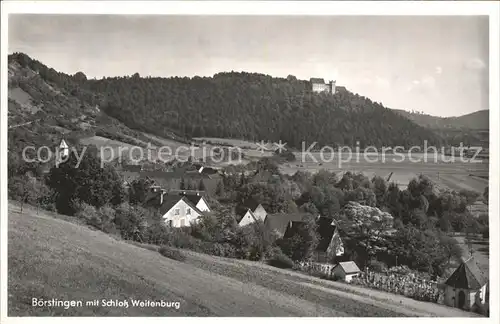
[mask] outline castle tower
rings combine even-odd
[[[331,80],[333,81],[330,81],[329,85],[329,89],[331,94],[335,94],[336,90],[336,80]]]

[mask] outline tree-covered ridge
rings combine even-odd
[[[316,141],[320,145],[356,145],[358,141],[361,147],[371,145],[379,146],[422,145],[425,139],[431,144],[438,144],[440,137],[380,104],[362,96],[344,90],[334,95],[310,93],[308,81],[298,80],[292,76],[285,78],[274,78],[268,75],[242,72],[219,73],[211,77],[199,77],[143,78],[137,73],[132,76],[107,78],[99,80],[88,80],[81,71],[72,76],[55,71],[21,53],[15,53],[8,58],[29,65],[43,77],[65,88],[71,88],[71,93],[92,105],[97,104],[109,115],[121,121],[129,127],[154,133],[158,135],[171,137],[172,132],[188,137],[206,136],[211,137],[239,138],[253,140],[277,141],[281,140],[297,148],[302,147],[302,142],[311,143]]]
[[[59,144],[62,137],[70,144],[76,144],[80,139],[91,137],[95,135],[138,146],[143,146],[148,142],[158,145],[155,141],[145,136],[139,131],[130,129],[118,120],[109,116],[99,109],[99,96],[83,88],[80,83],[85,81],[86,77],[80,72],[72,76],[58,72],[23,54],[17,53],[9,56],[8,73],[8,89],[9,93],[8,108],[8,122],[9,126],[8,135],[9,159],[20,159],[22,150],[28,146],[40,147],[45,145],[52,148]]]
[[[97,93],[105,95],[106,99],[105,109],[107,113],[132,127],[152,129],[160,135],[164,135],[164,128],[173,129],[184,135],[194,137],[201,136],[239,138],[254,140],[284,141],[298,148],[302,146],[302,141],[309,143],[316,141],[321,144],[354,146],[358,140],[361,146],[374,145],[378,147],[400,145],[406,146],[420,144],[425,140],[435,143],[439,140],[435,134],[369,99],[346,91],[334,95],[314,94],[309,91],[307,82],[298,80],[291,76],[286,79],[253,73],[218,73],[214,77],[174,78],[140,78],[137,74],[132,77],[112,78],[87,82],[86,86]]]

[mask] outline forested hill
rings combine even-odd
[[[109,115],[121,121],[129,127],[167,136],[172,132],[189,137],[199,136],[240,138],[261,141],[282,141],[298,148],[302,147],[302,142],[335,145],[355,145],[358,140],[361,146],[423,145],[424,139],[434,144],[440,141],[439,136],[380,104],[348,91],[343,91],[334,95],[314,94],[307,91],[307,82],[299,80],[292,76],[286,78],[274,78],[267,75],[252,73],[220,73],[210,77],[178,78],[144,78],[137,75],[88,81],[83,72],[70,76],[49,69],[49,73],[42,73],[43,67],[37,66],[39,73],[64,87],[66,83],[74,87],[72,93],[83,100],[96,104]],[[25,54],[15,54],[8,59],[26,60]],[[36,61],[27,60],[31,64]]]
[[[341,92],[333,96],[325,94],[312,94],[307,90],[307,83],[291,76],[286,79],[253,73],[231,73],[218,73],[210,78],[142,78],[137,74],[131,77],[111,78],[95,81],[88,81],[85,86],[98,93],[105,94],[107,102],[103,106],[107,113],[121,120],[129,126],[157,132],[160,136],[165,128],[172,129],[192,137],[202,136],[239,138],[255,140],[276,141],[281,140],[296,147],[301,147],[302,141],[333,145],[355,145],[358,140],[361,146],[369,145],[384,146],[422,144],[424,139],[434,142],[440,141],[435,134],[371,100],[347,91]]]

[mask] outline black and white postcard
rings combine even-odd
[[[499,6],[497,2],[356,1],[352,2],[112,1],[8,1],[2,3],[1,188],[1,323],[36,322],[71,317],[86,321],[124,321],[115,317],[145,317],[144,322],[159,317],[255,317],[278,322],[283,317],[335,317],[388,318],[392,317],[473,318],[494,323],[498,320],[498,236]]]

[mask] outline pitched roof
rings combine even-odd
[[[192,204],[197,205],[199,202],[203,197],[201,194],[195,194],[191,193],[187,194],[187,193],[185,194],[181,193],[181,195],[187,198]]]
[[[336,227],[334,223],[333,219],[328,218],[324,217],[318,217],[316,221],[317,227],[317,232],[319,235],[319,241],[315,251],[326,252],[330,244],[335,233]],[[303,217],[302,220],[293,220],[288,222],[286,229],[283,235],[284,238],[292,237],[301,227],[306,224]]]
[[[319,242],[316,250],[326,252],[332,240],[334,234],[337,227],[334,222],[333,219],[325,217],[319,217],[317,221],[318,226],[317,231],[319,235]]]
[[[444,284],[451,286],[455,288],[472,289],[479,289],[487,283],[487,279],[484,275],[479,269],[473,258],[471,258],[466,261],[462,262],[459,266],[448,279]]]
[[[346,274],[348,274],[357,273],[361,271],[354,261],[348,261],[344,262],[340,262],[337,266],[343,267],[342,268]]]
[[[255,211],[258,206],[261,205],[261,204],[253,199],[249,198],[242,204],[243,207],[251,209],[253,211]]]
[[[69,148],[69,147],[64,139],[65,138],[63,138],[60,143],[59,148]]]
[[[325,84],[325,82],[323,78],[311,78],[310,81],[312,83],[318,83]]]
[[[291,214],[277,214],[267,215],[266,220],[265,218],[264,224],[267,229],[271,231],[276,231],[284,235],[291,221],[298,222],[302,221],[311,214],[303,213],[293,213]]]
[[[182,199],[182,197],[171,195],[165,195],[163,199],[163,203],[162,204],[159,208],[159,210],[162,215],[169,211],[170,209]]]
[[[257,219],[253,213],[250,209],[248,209],[243,213],[241,213],[243,214],[239,216],[242,216],[238,223],[241,223],[243,221],[246,214],[249,213],[249,215],[253,218],[256,223],[257,221]]]

